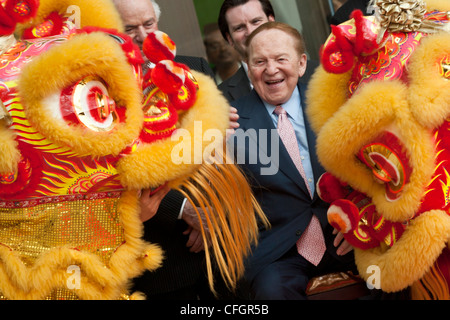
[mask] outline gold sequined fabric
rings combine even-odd
[[[28,207],[22,202],[22,207],[10,208],[11,204],[0,207],[0,246],[6,247],[19,257],[23,264],[30,269],[40,257],[56,248],[66,247],[78,251],[87,252],[99,257],[104,266],[108,268],[109,260],[116,249],[124,243],[124,231],[117,212],[118,197],[99,196],[92,199],[86,199],[70,201],[61,201],[58,197],[41,200],[46,203]],[[53,291],[48,298],[53,299],[72,299],[77,297],[73,291],[62,288]],[[8,262],[0,260],[0,265]],[[19,206],[19,201],[12,204]],[[6,298],[0,293],[0,298]]]

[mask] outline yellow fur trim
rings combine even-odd
[[[138,136],[143,124],[143,113],[141,105],[141,96],[137,81],[129,64],[120,46],[110,37],[101,33],[76,35],[71,40],[51,49],[47,52],[37,57],[24,68],[19,80],[19,92],[28,119],[45,137],[62,146],[68,146],[80,155],[88,154],[94,156],[116,155],[132,142]],[[59,114],[59,110],[51,110],[56,107],[42,101],[52,95],[59,95],[62,89],[92,74],[100,76],[107,83],[109,95],[114,98],[118,106],[126,106],[126,123],[120,125],[111,132],[94,132],[83,127],[69,126],[54,114]]]
[[[115,29],[123,32],[123,26],[121,18],[112,1],[108,0],[57,0],[40,0],[37,16],[33,19],[17,27],[16,32],[20,37],[24,29],[41,24],[48,15],[53,12],[58,12],[60,16],[64,16],[68,17],[75,13],[75,9],[79,13],[80,23],[80,27],[91,26]],[[74,7],[70,8],[70,6],[76,6]]]
[[[450,230],[450,217],[446,212],[438,210],[435,210],[424,213],[412,221],[405,231],[400,239],[393,247],[388,250],[379,247],[371,250],[365,250],[355,249],[355,260],[360,275],[367,280],[369,267],[375,266],[380,268],[381,289],[386,292],[394,292],[399,291],[411,285],[416,281],[422,278],[431,267],[447,244],[449,240]]]
[[[130,299],[128,300],[145,300],[146,298],[145,294],[144,294],[140,292],[134,292],[134,293],[130,295]]]
[[[418,208],[426,186],[430,180],[434,169],[434,148],[430,133],[416,123],[409,110],[406,97],[407,89],[405,85],[398,81],[389,82],[373,82],[364,86],[347,101],[324,125],[317,138],[317,154],[325,169],[364,193],[371,197],[379,212],[388,220],[402,222],[411,218]],[[400,198],[393,202],[387,200],[385,196],[385,186],[378,183],[372,178],[372,172],[355,157],[361,147],[371,141],[386,129],[393,129],[405,145],[412,170],[410,181],[405,187]],[[322,111],[326,106],[317,105]]]
[[[163,253],[161,249],[158,245],[152,244],[148,244],[144,253],[144,257],[142,258],[143,264],[146,270],[152,271],[155,270],[163,265]]]
[[[117,273],[123,273],[123,278],[132,271],[136,277],[144,267],[151,271],[153,271],[161,265],[162,257],[162,251],[159,246],[147,243],[142,240],[143,232],[143,225],[139,218],[140,214],[140,205],[137,191],[129,190],[122,195],[121,200],[118,207],[118,211],[121,216],[121,221],[123,225],[126,244],[120,247],[116,250],[116,254],[112,256],[110,262],[112,270]],[[142,264],[138,265],[134,262],[137,256]],[[145,262],[141,259],[150,259]]]
[[[445,11],[449,11],[450,9],[450,4],[448,0],[427,0],[425,1],[428,12],[429,11],[434,10]]]
[[[122,294],[126,293],[129,286],[129,281],[143,272],[147,266],[153,271],[161,264],[162,252],[158,246],[145,243],[142,239],[143,229],[142,224],[139,219],[139,207],[136,191],[127,191],[122,196],[118,205],[118,211],[124,231],[124,244],[117,249],[111,257],[108,266],[102,263],[99,257],[93,254],[71,249],[67,247],[57,247],[40,256],[33,265],[29,267],[25,266],[15,252],[4,246],[0,246],[0,292],[9,299],[44,299],[49,296],[52,290],[59,288],[67,288],[68,279],[71,274],[67,272],[69,266],[78,266],[81,270],[81,284],[79,289],[71,289],[76,297],[80,299],[119,299]],[[153,263],[142,262],[146,254]]]
[[[306,103],[307,106],[306,113],[313,129],[317,133],[332,116],[348,99],[348,81],[350,80],[351,72],[344,74],[335,74],[326,72],[321,65],[313,75],[309,83],[306,95],[307,98]],[[328,88],[325,91],[324,88]]]
[[[444,57],[450,58],[450,33],[444,32],[435,35],[431,35],[423,39],[420,46],[416,49],[411,58],[408,69],[411,82],[410,84],[409,99],[412,112],[419,123],[428,128],[435,128],[439,126],[449,117],[450,113],[449,107],[450,105],[450,82],[443,75],[439,73],[439,65]]]
[[[227,163],[228,159],[224,159],[222,164],[204,164],[193,175],[190,179],[181,184],[179,189],[189,200],[194,208],[200,207],[202,211],[209,213],[206,217],[208,232],[207,236],[202,224],[202,233],[205,244],[205,249],[207,260],[207,270],[210,287],[214,293],[213,268],[211,259],[210,246],[221,275],[229,289],[234,289],[238,280],[244,273],[244,259],[249,253],[252,244],[257,245],[258,227],[258,221],[262,222],[262,226],[269,227],[269,223],[258,203],[254,197],[247,181],[244,175],[238,166]],[[198,219],[202,221],[199,212],[197,211]],[[240,197],[235,196],[238,189]]]
[[[218,90],[213,80],[209,77],[198,72],[192,71],[199,84],[200,89],[198,93],[198,97],[193,107],[180,115],[178,130],[185,134],[179,139],[168,138],[151,144],[141,146],[132,154],[120,160],[117,168],[123,185],[133,189],[156,187],[168,181],[186,178],[196,171],[203,160],[203,153],[206,147],[215,144],[219,146],[223,145],[223,140],[212,142],[203,136],[207,131],[221,133],[223,139],[225,131],[229,124],[229,105]],[[188,157],[188,161],[178,161],[179,155],[174,153],[181,145]],[[184,138],[190,139],[186,144]]]

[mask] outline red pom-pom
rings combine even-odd
[[[360,58],[361,56],[374,53],[379,47],[377,40],[377,34],[372,31],[373,22],[365,18],[360,10],[356,10],[352,12],[351,16],[354,20],[355,32],[349,32],[347,24],[336,26],[332,25],[331,29],[333,37],[321,48],[321,62],[325,70],[331,73],[344,73],[352,69],[355,63],[355,60]]]
[[[144,41],[143,46],[143,51],[149,61],[155,64],[163,60],[174,60],[176,53],[176,46],[174,42],[170,38],[167,34],[161,31],[157,30],[149,34]]]
[[[332,203],[328,210],[327,215],[329,223],[339,231],[343,233],[345,239],[353,246],[365,250],[376,247],[378,246],[380,241],[371,235],[370,227],[366,225],[360,225],[359,221],[364,212],[360,212],[360,208],[358,208],[354,202],[346,199],[341,199]],[[372,204],[371,208],[374,208]]]
[[[327,173],[322,174],[318,180],[316,185],[318,194],[321,199],[327,203],[331,203],[339,199],[344,199],[349,195],[350,191],[347,187],[347,184],[342,182],[330,173],[326,172]]]
[[[22,23],[28,20],[36,15],[39,5],[39,0],[10,0],[5,2],[5,10],[10,17],[15,20],[16,23]]]
[[[328,221],[334,228],[341,232],[345,234],[352,231],[357,227],[359,220],[359,209],[354,203],[349,200],[344,199],[340,199],[333,202],[330,206],[327,212]]]
[[[186,79],[184,83],[179,90],[175,93],[169,95],[169,99],[175,109],[180,110],[187,110],[192,107],[196,100],[197,96],[198,84],[196,80],[189,71],[185,71]]]
[[[180,67],[177,63],[169,60],[164,60],[157,63],[151,72],[151,79],[154,84],[162,91],[168,94],[176,93],[181,87],[185,81],[185,76],[184,69]]]

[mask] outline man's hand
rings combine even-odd
[[[353,246],[350,245],[344,238],[344,236],[342,232],[340,232],[336,229],[334,229],[333,232],[333,234],[337,234],[333,243],[335,247],[338,247],[337,251],[335,252],[339,255],[344,255],[348,253],[352,250],[353,250]]]
[[[147,189],[141,190],[140,201],[140,206],[141,210],[140,217],[141,221],[144,222],[152,218],[156,213],[162,200],[170,190],[167,184],[158,189],[157,191],[152,191],[151,189]]]
[[[189,227],[182,234],[188,235],[189,233],[189,238],[186,246],[189,247],[191,252],[198,252],[204,249],[204,243],[201,231],[200,221],[194,208],[190,202],[186,200],[186,203],[182,213],[182,219],[187,223]],[[202,224],[207,237],[209,236],[209,230],[207,224],[206,219],[203,212],[201,208],[197,208],[201,216]]]
[[[189,238],[186,244],[186,246],[190,248],[190,252],[198,253],[206,248],[204,248],[204,243],[202,235],[200,231],[189,226],[183,233],[185,235],[189,235]]]
[[[233,107],[230,107],[230,113],[229,120],[230,122],[229,127],[226,131],[226,139],[233,134],[234,134],[235,130],[236,129],[240,126],[238,122],[239,116],[237,112],[237,109]]]

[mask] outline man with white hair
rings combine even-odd
[[[153,0],[113,0],[121,16],[124,26],[125,33],[128,34],[139,47],[143,56],[144,60],[148,61],[142,51],[143,42],[149,33],[158,30],[158,24],[161,14],[160,6]],[[214,75],[208,63],[205,59],[200,57],[184,56],[177,55],[175,61],[188,65],[192,69],[207,74],[214,78]]]

